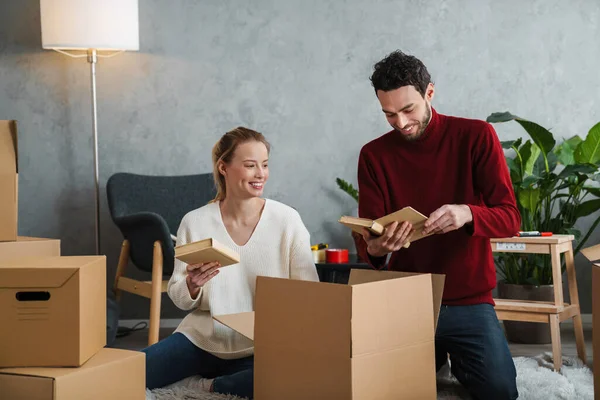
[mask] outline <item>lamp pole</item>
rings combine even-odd
[[[100,255],[100,215],[99,192],[99,175],[98,152],[98,140],[97,111],[96,88],[96,73],[97,53],[97,49],[89,49],[87,55],[87,59],[90,64],[91,80],[92,110],[93,141],[94,157],[95,208],[95,245],[96,255]]]

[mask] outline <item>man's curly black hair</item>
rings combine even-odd
[[[412,85],[424,97],[428,85],[431,81],[431,77],[426,67],[420,60],[413,56],[405,54],[399,50],[396,50],[374,65],[374,71],[370,79],[375,90],[390,91],[406,86]]]

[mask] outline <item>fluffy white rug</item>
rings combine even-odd
[[[545,353],[534,358],[518,357],[514,359],[517,372],[517,383],[520,400],[536,400],[540,399],[549,400],[593,400],[593,378],[591,370],[577,358],[563,357],[563,366],[561,374],[552,371],[552,358],[551,353]],[[190,389],[198,379],[192,377],[176,383],[167,388],[147,391],[146,400],[244,400],[238,397],[208,393]],[[449,372],[449,368],[444,368],[438,374],[438,400],[448,400],[471,399],[466,392]]]

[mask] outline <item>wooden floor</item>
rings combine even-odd
[[[147,330],[134,332],[127,336],[121,338],[117,338],[114,347],[135,350],[140,350],[146,347],[148,334]],[[513,357],[526,356],[535,356],[545,352],[552,352],[551,344],[543,345],[531,345],[508,343]],[[563,356],[577,356],[576,346],[574,336],[572,324],[563,323],[561,326],[562,350]],[[591,325],[584,324],[584,334],[586,345],[587,363],[591,369],[592,363],[592,334]],[[161,339],[165,338],[173,332],[173,329],[161,329],[160,334]]]

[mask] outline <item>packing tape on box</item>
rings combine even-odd
[[[329,263],[346,263],[349,261],[349,257],[348,250],[346,249],[327,249],[326,252],[326,262]]]

